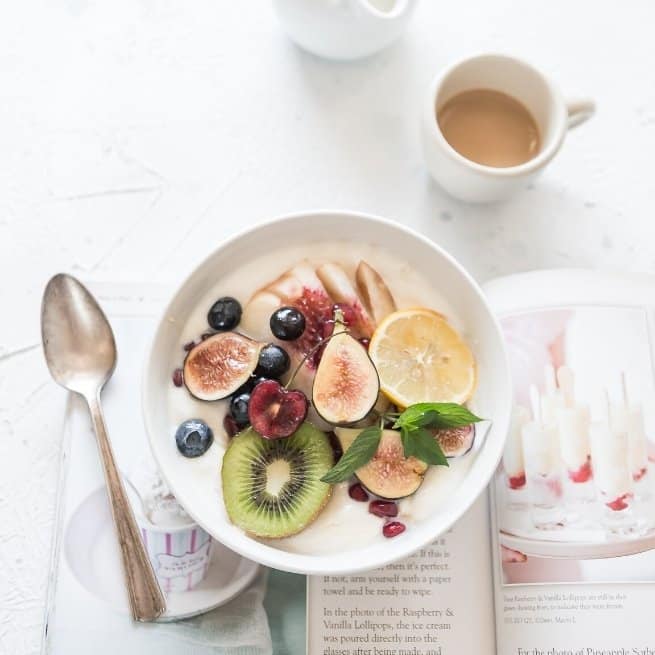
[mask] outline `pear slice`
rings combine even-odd
[[[312,391],[313,406],[322,419],[334,425],[347,425],[362,420],[371,410],[377,402],[380,388],[377,371],[363,345],[346,331],[341,310],[337,309],[335,313],[335,324],[332,335],[327,342],[315,375]]]
[[[367,261],[361,260],[357,268],[355,277],[359,294],[369,313],[377,325],[388,315],[394,312],[397,308],[394,298],[381,275],[366,262]]]
[[[316,270],[316,274],[333,300],[340,305],[345,312],[347,308],[350,315],[345,316],[350,329],[356,332],[356,336],[369,338],[373,333],[375,324],[363,303],[346,272],[340,264],[329,262],[319,266]]]
[[[251,298],[246,305],[243,312],[240,324],[240,329],[253,338],[265,342],[271,340],[271,333],[269,325],[271,315],[282,306],[283,302],[282,298],[276,294],[266,289],[259,289]]]
[[[416,492],[422,483],[424,475],[428,467],[424,462],[414,457],[405,458],[399,431],[385,429],[382,434],[376,453],[368,463],[355,471],[355,475],[366,489],[377,496],[390,500],[406,497]],[[346,452],[362,429],[342,428],[336,428],[335,433],[344,452]]]

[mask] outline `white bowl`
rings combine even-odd
[[[500,328],[477,284],[453,258],[428,239],[391,221],[353,212],[323,211],[291,215],[261,224],[225,242],[194,270],[177,291],[160,320],[145,367],[142,394],[145,423],[153,453],[167,482],[188,513],[217,540],[245,557],[270,567],[305,574],[334,574],[373,569],[402,558],[433,541],[451,527],[485,489],[500,459],[508,426],[511,401],[510,377]],[[170,353],[179,348],[182,326],[200,299],[218,279],[237,267],[244,257],[253,258],[290,245],[313,244],[345,237],[355,243],[371,243],[393,251],[434,283],[463,326],[477,360],[479,382],[473,401],[473,410],[494,423],[475,453],[473,462],[455,495],[432,516],[410,527],[403,535],[348,552],[314,555],[292,553],[261,543],[245,534],[227,519],[219,498],[220,470],[210,461],[190,468],[189,460],[179,456],[167,417],[166,405],[171,383]]]

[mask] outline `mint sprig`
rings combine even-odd
[[[436,429],[462,427],[482,420],[464,406],[456,403],[423,402],[412,405],[399,414],[394,424],[394,428],[403,428],[414,429],[422,427]]]
[[[393,428],[400,429],[405,458],[414,456],[430,465],[449,465],[438,441],[428,430],[462,427],[482,420],[464,406],[456,403],[432,403],[426,402],[412,405],[399,414],[394,423]]]
[[[430,430],[463,427],[483,420],[462,405],[454,403],[426,403],[413,404],[401,413],[388,413],[380,416],[381,425],[387,420],[394,420],[393,429],[399,429],[405,458],[415,457],[430,465],[449,466],[448,462],[437,440]],[[382,434],[382,428],[378,426],[371,426],[362,430],[338,462],[321,480],[327,483],[336,483],[349,479],[355,471],[369,462],[376,453]]]
[[[372,426],[362,430],[350,446],[343,454],[339,461],[326,475],[321,478],[321,481],[328,483],[336,483],[346,480],[351,477],[353,473],[371,460],[377,450],[382,434],[382,429],[378,426]]]

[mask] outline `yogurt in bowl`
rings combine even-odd
[[[175,296],[160,323],[146,367],[143,390],[144,412],[152,449],[166,479],[183,506],[212,536],[242,555],[266,565],[307,574],[335,573],[375,568],[402,557],[435,539],[452,525],[485,487],[502,452],[510,406],[510,386],[504,350],[498,327],[477,286],[452,259],[431,242],[389,221],[354,213],[324,212],[291,216],[264,224],[227,242],[194,271]],[[211,332],[207,312],[221,296],[235,298],[243,311],[234,330],[258,345],[270,341],[288,350],[293,364],[299,364],[301,349],[271,333],[268,318],[277,301],[269,296],[293,297],[297,290],[312,287],[297,270],[317,271],[330,300],[339,307],[348,335],[331,336],[334,324],[318,335],[310,304],[296,304],[308,315],[304,343],[306,355],[311,336],[319,358],[310,355],[289,390],[301,389],[310,400],[307,418],[317,432],[300,449],[308,458],[329,429],[337,434],[329,442],[336,448],[321,448],[320,476],[314,475],[312,493],[325,492],[325,497],[301,496],[312,520],[300,515],[283,529],[248,522],[248,509],[238,505],[253,496],[248,485],[236,494],[235,487],[249,482],[233,476],[240,442],[270,450],[272,441],[261,439],[267,425],[252,437],[230,437],[223,424],[230,402],[197,399],[214,397],[191,384],[194,371],[189,360],[210,361],[197,355],[222,338],[209,337],[201,347],[201,338]],[[386,446],[400,444],[400,432],[391,428],[413,393],[398,383],[382,363],[390,346],[378,333],[396,334],[416,308],[425,308],[424,323],[446,323],[454,341],[453,356],[474,359],[476,383],[467,378],[450,381],[454,400],[462,400],[474,414],[491,421],[490,429],[467,428],[470,441],[447,466],[424,465],[425,453],[399,455],[404,460],[414,457],[416,486],[411,482],[396,491],[377,486],[375,477],[364,477],[361,468],[328,484],[317,481],[340,464],[340,449],[347,453],[354,440],[364,429],[387,420],[369,469],[387,470],[377,459]],[[311,388],[330,355],[330,344],[364,339],[352,352],[359,359],[373,336],[368,353],[386,405],[352,427],[341,426],[360,418],[356,408],[335,420]],[[174,434],[190,417],[202,421],[210,430],[214,441],[200,457],[186,458],[178,449]],[[356,293],[352,303],[347,293],[358,289],[360,262],[369,263],[388,289],[395,305],[377,313],[375,308],[386,301]],[[184,361],[186,345],[188,351],[185,383],[197,397],[172,382],[172,374]],[[386,331],[380,327],[391,309],[398,322]],[[444,450],[452,446],[453,433],[441,434]],[[276,450],[294,442],[280,438]],[[251,419],[255,391],[251,389]],[[290,370],[278,386],[289,381]],[[340,384],[324,376],[334,388]],[[274,496],[280,490],[266,487]]]

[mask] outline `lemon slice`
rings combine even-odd
[[[369,354],[378,371],[382,391],[396,404],[403,408],[419,402],[448,402],[463,403],[471,397],[476,385],[476,368],[474,355],[458,333],[441,314],[429,309],[420,308],[397,311],[387,316],[378,326],[370,341]]]

